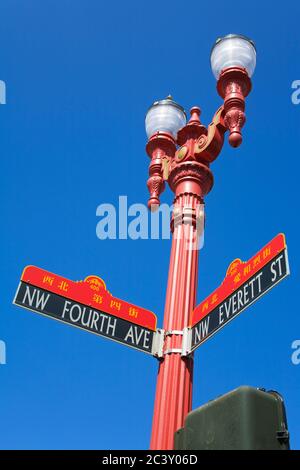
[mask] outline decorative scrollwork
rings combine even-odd
[[[224,121],[224,108],[222,105],[215,114],[211,123],[208,127],[208,131],[207,135],[200,136],[196,143],[195,148],[195,154],[197,161],[210,163],[216,159],[220,152],[222,148],[224,141],[224,134],[226,131],[226,127]]]

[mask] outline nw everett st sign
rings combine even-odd
[[[217,289],[195,309],[192,315],[191,334],[191,351],[195,350],[196,348],[219,330],[289,274],[289,270],[286,245],[284,235],[280,234],[247,262],[241,262],[241,260],[235,260],[228,269],[226,277],[221,286]]]
[[[114,297],[108,292],[102,279],[91,275],[82,282],[71,281],[33,266],[28,266],[24,271],[14,300],[15,304],[88,331],[124,344],[152,355],[152,348],[153,340],[156,329],[156,316],[151,312]]]

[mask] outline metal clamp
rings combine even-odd
[[[162,358],[164,356],[163,351],[164,342],[165,334],[165,330],[161,329],[157,329],[153,336],[152,353],[153,356],[158,358]]]
[[[192,352],[191,348],[192,340],[192,332],[191,328],[187,327],[183,330],[182,350],[181,356],[184,357],[190,355]]]
[[[182,330],[167,330],[165,333],[166,336],[178,335],[182,335],[184,334]]]
[[[184,333],[183,330],[168,330],[167,332],[166,330],[165,336],[171,336],[176,335],[180,336],[179,335],[183,336]],[[164,355],[175,353],[183,354],[182,353],[182,349],[180,348],[169,348],[164,351]]]
[[[192,333],[191,328],[186,327],[182,330],[168,330],[166,331],[162,329],[157,329],[155,333],[154,333],[152,349],[152,354],[154,357],[161,358],[168,354],[177,353],[184,357],[189,356],[192,352],[191,347],[192,337]],[[170,348],[163,351],[165,337],[174,335],[182,335],[182,348]]]
[[[180,348],[170,348],[164,351],[164,355],[165,355],[173,353],[180,353],[182,356],[182,349]]]

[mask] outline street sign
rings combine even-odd
[[[104,281],[96,276],[89,276],[83,281],[75,282],[33,266],[27,266],[24,271],[14,300],[14,304],[104,337],[124,344],[152,355],[157,318],[152,312],[114,297],[107,290]]]
[[[239,259],[234,260],[230,265],[223,283],[209,296],[198,306],[194,309],[191,319],[191,337],[190,352],[194,351],[201,344],[217,332],[239,314],[268,291],[289,274],[289,269],[287,251],[284,234],[279,234],[247,262],[243,262]]]

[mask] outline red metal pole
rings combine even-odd
[[[241,129],[245,121],[244,108],[244,100],[251,89],[251,82],[246,71],[238,67],[225,69],[221,74],[217,85],[219,93],[224,100],[224,105],[218,109],[208,129],[200,123],[200,109],[196,107],[191,108],[191,117],[187,125],[178,131],[176,140],[167,133],[158,132],[149,139],[146,149],[151,159],[149,170],[148,188],[150,193],[149,208],[159,203],[159,196],[164,188],[164,182],[168,181],[170,187],[175,194],[173,217],[171,225],[173,234],[164,319],[165,336],[163,354],[159,367],[150,448],[154,450],[169,450],[174,448],[174,433],[184,425],[184,420],[192,405],[193,355],[182,356],[183,329],[188,327],[191,314],[195,306],[198,271],[198,256],[199,218],[202,212],[200,208],[206,194],[211,190],[213,183],[213,176],[209,167],[221,151],[226,130],[230,132],[229,142],[234,148],[242,142]],[[175,143],[180,146],[176,151]]]
[[[164,358],[160,364],[158,374],[151,443],[150,449],[173,449],[174,443],[174,432],[183,426],[184,418],[191,409],[192,403],[193,357],[182,357],[180,353],[182,345],[182,337],[180,333],[189,323],[190,315],[195,306],[198,270],[198,238],[197,215],[201,206],[203,193],[200,178],[201,172],[195,171],[195,166],[192,162],[190,165],[183,165],[176,177],[177,184],[175,192],[174,213],[172,222],[173,234],[168,283],[164,319],[164,329],[167,333],[164,348]],[[196,169],[200,168],[196,163]]]

